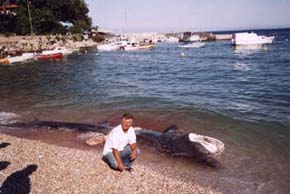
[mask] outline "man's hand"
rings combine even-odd
[[[132,160],[136,159],[137,155],[137,151],[138,147],[136,143],[132,143],[134,144],[129,144],[130,147],[132,151],[130,155],[130,159]]]
[[[124,167],[123,163],[119,163],[121,164],[118,164],[118,168],[121,172],[125,170],[125,165]]]
[[[125,170],[125,167],[121,159],[120,154],[118,150],[113,148],[112,151],[113,149],[113,154],[116,160],[118,168],[121,172]]]
[[[137,156],[137,149],[135,149],[131,152],[130,157],[131,160],[135,160]]]

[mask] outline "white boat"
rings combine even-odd
[[[35,55],[33,54],[35,53],[24,53],[20,56],[14,56],[12,57],[8,56],[7,58],[10,64],[19,62],[23,62],[29,60],[29,59],[33,59]]]
[[[119,48],[121,49],[119,50],[129,51],[133,51],[146,49],[150,49],[154,47],[156,45],[152,44],[141,44],[137,42],[128,42]]]
[[[72,49],[68,49],[64,47],[56,47],[56,48],[52,50],[48,50],[42,51],[41,55],[42,54],[47,55],[53,54],[62,53],[62,55],[68,55],[73,53],[73,50]]]
[[[200,36],[198,35],[191,35],[188,40],[189,41],[193,41],[191,42],[196,41],[200,41]]]
[[[189,44],[179,45],[179,47],[184,48],[200,48],[206,45],[206,43],[202,42],[193,42]]]
[[[243,33],[235,33],[232,38],[232,45],[236,46],[237,45],[242,45],[259,44],[269,44],[273,42],[274,38],[274,36],[266,37],[268,36],[260,36],[255,33],[249,33],[245,32]]]
[[[171,36],[172,37],[166,37],[168,38],[164,40],[164,42],[169,43],[178,43],[179,41],[179,39],[175,37]]]
[[[126,42],[125,44],[122,40],[122,42],[115,42],[106,44],[102,44],[97,46],[98,51],[116,51],[121,49],[121,47],[126,45]]]
[[[133,51],[143,49],[148,49],[154,47],[154,44],[141,44],[137,42],[133,41],[117,41],[119,42],[115,42],[106,44],[102,44],[97,46],[98,51],[119,51],[117,50],[126,51]]]

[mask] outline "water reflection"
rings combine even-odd
[[[252,70],[251,64],[248,64],[240,62],[235,62],[233,66],[235,70],[244,71],[248,71]],[[243,77],[242,76],[236,79],[239,79],[237,80],[243,81]]]
[[[269,49],[268,48],[267,45],[259,44],[255,44],[251,45],[242,45],[234,46],[233,49],[235,54],[242,55],[248,55],[256,53],[261,51],[265,51]]]

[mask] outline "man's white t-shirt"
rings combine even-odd
[[[107,139],[106,140],[103,152],[103,155],[105,155],[110,152],[112,152],[112,148],[119,150],[117,151],[122,151],[125,147],[126,145],[136,143],[136,138],[135,129],[134,131],[133,127],[130,127],[126,133],[123,130],[121,124],[116,127],[112,129],[112,130],[109,134]]]

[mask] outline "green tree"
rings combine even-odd
[[[29,1],[25,0],[15,0],[15,2],[19,7],[15,11],[17,16],[11,15],[0,15],[0,33],[14,33],[22,35],[30,34],[30,26],[29,19],[28,15],[27,2],[29,2],[30,11],[32,20],[33,32],[36,34],[45,34],[64,33],[68,31],[75,33],[79,33],[87,29],[90,29],[92,23],[91,19],[88,15],[89,10],[84,0],[33,0]],[[60,23],[62,22],[70,23],[74,26],[68,29]]]

